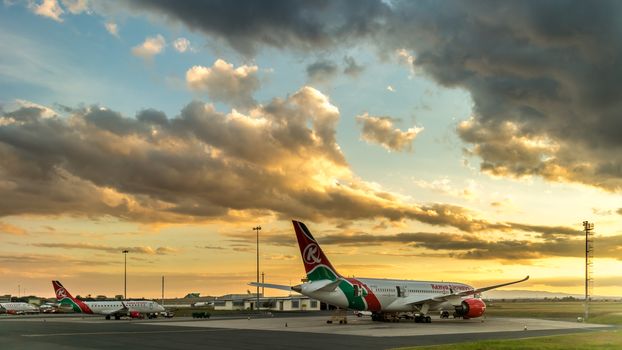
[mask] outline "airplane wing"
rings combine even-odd
[[[480,288],[469,291],[466,291],[458,293],[454,293],[453,295],[464,296],[476,294],[479,294],[483,292],[501,287],[523,282],[529,279],[529,276],[526,276],[526,277],[520,280],[511,282],[494,285]]]
[[[269,288],[274,289],[278,289],[283,290],[290,291],[294,290],[295,291],[292,286],[282,285],[275,284],[263,283],[250,282],[248,285],[253,286]]]
[[[453,297],[461,297],[470,295],[479,294],[483,292],[501,287],[523,282],[529,279],[529,276],[527,276],[520,280],[499,284],[465,291],[436,296],[431,298],[427,298],[419,296],[407,297],[404,303],[412,305],[421,304],[432,302],[442,302],[447,300]]]
[[[105,313],[105,315],[115,316],[116,315],[123,316],[128,315],[129,311],[129,309],[122,301],[121,303],[123,307],[116,310],[115,310]]]

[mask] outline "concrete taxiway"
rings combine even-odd
[[[420,324],[411,322],[387,323],[373,322],[367,318],[349,317],[346,325],[326,324],[329,315],[277,315],[273,317],[227,317],[215,318],[208,320],[193,320],[186,317],[168,320],[135,320],[107,321],[99,317],[0,317],[0,337],[3,349],[108,349],[112,346],[136,349],[173,349],[196,348],[243,349],[269,348],[274,349],[290,349],[294,346],[300,349],[305,349],[353,347],[359,349],[382,349],[409,346],[451,343],[476,340],[517,338],[592,331],[610,328],[606,326],[568,322],[520,318],[488,318],[484,320],[444,320],[436,319],[430,324]]]

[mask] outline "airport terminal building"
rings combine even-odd
[[[191,293],[184,298],[164,300],[164,306],[173,307],[210,306],[217,310],[256,310],[257,298],[256,294],[231,294],[218,297],[201,297],[196,293]],[[326,308],[320,301],[301,295],[277,297],[264,297],[261,293],[259,296],[259,309],[269,311],[319,311]]]
[[[303,296],[289,296],[287,297],[260,297],[259,302],[259,310],[276,311],[320,311],[320,302],[316,300]],[[256,308],[257,298],[253,299],[247,297],[243,299],[220,298],[213,301],[214,310],[255,310]]]

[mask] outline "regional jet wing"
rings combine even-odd
[[[129,309],[122,301],[121,303],[123,307],[120,308],[116,310],[106,312],[105,315],[116,316],[116,315],[123,316],[128,314],[129,313]]]

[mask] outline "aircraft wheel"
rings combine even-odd
[[[115,316],[115,320],[120,320],[120,316],[116,315]]]
[[[426,316],[425,319],[425,323],[431,323],[431,318],[430,316]]]
[[[110,315],[106,315],[105,318],[106,320],[110,320],[110,318],[111,320]]]

